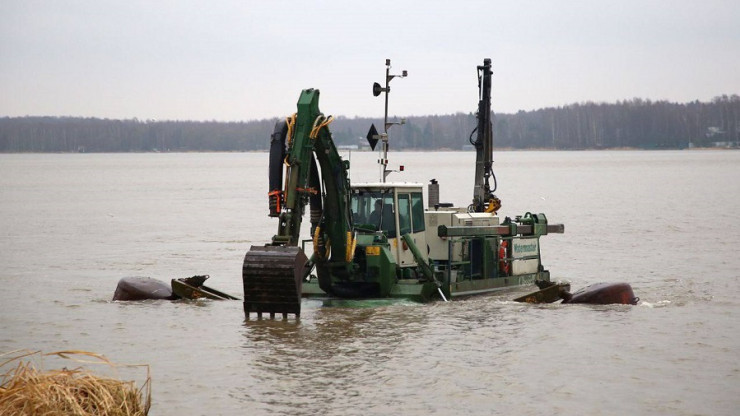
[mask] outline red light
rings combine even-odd
[[[404,166],[402,165],[400,165],[400,171],[404,171]]]

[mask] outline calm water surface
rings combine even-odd
[[[378,304],[373,307],[337,307],[317,301],[304,301],[301,320],[244,320],[241,302],[109,302],[117,282],[122,276],[141,275],[164,279],[210,273],[209,285],[241,297],[241,264],[248,247],[268,241],[278,226],[267,215],[267,154],[58,154],[0,155],[0,353],[22,348],[49,351],[74,349],[98,352],[119,363],[150,363],[153,380],[153,415],[301,415],[554,414],[735,415],[740,407],[740,151],[497,152],[495,166],[504,215],[514,216],[529,211],[546,213],[550,222],[564,222],[566,233],[542,238],[543,262],[557,279],[571,281],[574,288],[605,281],[629,281],[642,302],[636,306],[523,305],[508,301],[525,290],[449,303],[418,304]],[[441,182],[441,200],[465,205],[472,197],[473,155],[469,153],[393,153],[391,163],[405,165],[406,171],[392,179],[426,183],[434,177]],[[354,181],[377,181],[376,154],[355,152],[350,155]]]

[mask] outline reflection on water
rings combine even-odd
[[[393,382],[388,366],[406,349],[405,344],[413,341],[427,321],[423,314],[414,313],[414,307],[378,307],[374,308],[351,308],[321,307],[308,311],[299,321],[266,319],[245,322],[243,335],[245,340],[243,347],[255,371],[255,384],[247,388],[236,389],[242,396],[241,401],[248,405],[261,404],[273,414],[296,414],[308,410],[324,414],[333,414],[347,408],[365,408],[367,393]]]

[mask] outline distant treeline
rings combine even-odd
[[[684,148],[691,144],[698,147],[713,146],[718,142],[737,142],[740,135],[740,95],[724,96],[705,102],[676,103],[636,99],[614,103],[580,103],[561,107],[494,115],[494,147],[524,149],[531,148],[567,149],[621,148],[669,149]],[[268,149],[270,135],[277,119],[239,122],[191,121],[119,120],[67,117],[0,117],[0,152],[137,152],[160,151],[255,151]],[[392,149],[460,149],[467,143],[476,122],[474,113],[451,115],[418,116],[406,119],[406,125],[393,127],[390,132]],[[371,122],[382,130],[382,119],[339,117],[330,127],[337,145],[363,145]]]

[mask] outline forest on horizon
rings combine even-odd
[[[625,148],[652,149],[680,149],[688,147],[727,147],[740,142],[740,95],[720,95],[708,102],[673,103],[666,101],[654,101],[637,98],[613,103],[580,103],[509,114],[493,114],[494,148],[567,150]],[[27,116],[23,117],[0,117],[0,152],[109,152],[262,151],[268,149],[270,137],[277,118],[239,122],[126,120],[75,117]],[[391,148],[398,150],[460,150],[466,145],[476,124],[475,113],[407,117],[405,125],[392,127],[389,132]],[[340,116],[329,126],[337,146],[368,146],[365,137],[372,122],[381,130],[383,119],[362,117],[349,118]]]

